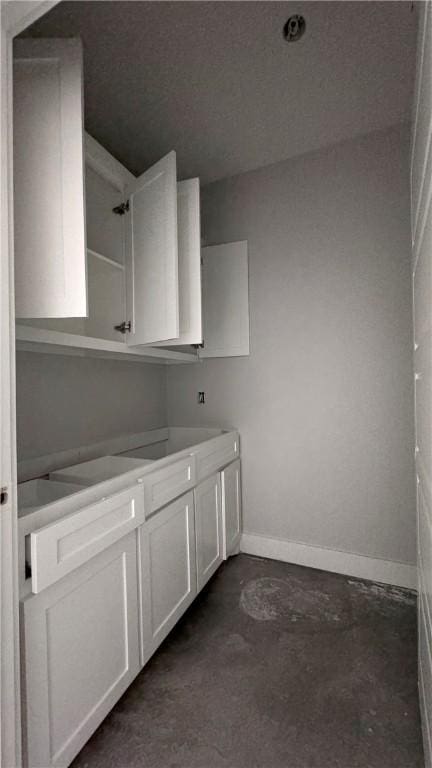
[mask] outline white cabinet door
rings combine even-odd
[[[177,184],[178,253],[179,305],[179,337],[168,341],[169,346],[201,344],[202,340],[202,308],[201,285],[201,243],[200,220],[200,199],[199,178],[194,178]]]
[[[237,460],[221,471],[222,518],[223,524],[223,555],[224,559],[238,551],[241,533],[241,485],[240,460]]]
[[[126,225],[126,253],[127,321],[131,321],[131,329],[126,338],[128,345],[141,345],[177,338],[179,334],[177,220],[176,152],[171,152],[130,184],[127,191],[129,206],[128,221]]]
[[[82,51],[80,41],[74,40],[16,40],[14,60],[14,209],[15,231],[15,282],[16,316],[20,318],[49,318],[87,316],[86,262],[84,195],[82,72]]]
[[[201,241],[200,218],[200,196],[199,179],[195,178],[177,183],[178,231],[179,287],[179,339],[171,341],[173,345],[178,344],[182,345],[201,344],[202,340],[201,285]]]
[[[139,645],[136,532],[132,532],[76,571],[37,595],[32,595],[21,603],[21,617],[24,636],[23,651],[25,670],[24,710],[25,720],[25,763],[30,768],[46,768],[50,766],[67,766],[99,725],[139,671]]]
[[[140,529],[140,548],[141,576],[140,580],[141,596],[141,663],[144,664],[160,644],[193,600],[197,592],[196,580],[194,512],[193,492],[189,492],[173,502],[150,518]]]
[[[249,317],[247,240],[228,244],[207,247],[202,249],[203,267],[203,327],[204,347],[199,353],[200,357],[221,357],[249,355]]]
[[[194,492],[195,496],[196,557],[197,565],[197,588],[199,592],[222,562],[222,526],[220,477],[219,472],[197,486]]]

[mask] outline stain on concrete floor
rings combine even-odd
[[[424,768],[417,694],[416,635],[416,599],[410,592],[289,564],[240,555],[224,564],[74,761],[74,768]]]

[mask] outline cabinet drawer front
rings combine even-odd
[[[191,455],[153,472],[144,478],[145,509],[147,517],[155,511],[169,502],[192,488],[196,482],[196,470],[195,457]]]
[[[199,449],[197,453],[198,475],[198,481],[204,479],[236,459],[239,455],[239,437],[237,433],[231,433],[217,438],[209,445]]]
[[[82,509],[36,531],[31,534],[32,591],[36,594],[86,562],[144,522],[144,497],[142,487],[138,486],[121,492]]]

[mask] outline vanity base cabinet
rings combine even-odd
[[[199,592],[217,569],[223,560],[222,551],[223,541],[222,526],[221,491],[220,473],[217,473],[198,485],[194,490],[195,500],[196,552],[197,570],[197,588]]]
[[[225,560],[230,556],[239,552],[241,532],[241,479],[240,460],[238,459],[227,467],[221,471],[222,522],[223,538],[223,556]]]
[[[185,494],[159,511],[139,529],[140,545],[140,576],[142,637],[141,648],[141,663],[145,664],[149,658],[174,626],[187,608],[193,601],[197,593],[196,576],[194,502],[193,492]]]
[[[28,768],[47,768],[53,766],[68,766],[132,681],[139,670],[139,641],[136,531],[133,531],[84,565],[38,594],[23,599],[20,606],[23,648],[24,706],[24,741],[25,763]]]

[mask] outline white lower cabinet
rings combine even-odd
[[[25,768],[66,768],[83,746],[226,557],[238,551],[241,525],[240,461],[236,460],[222,470],[216,471],[191,490],[196,481],[195,457],[191,454],[150,474],[145,483],[134,485],[56,519],[53,510],[34,512],[33,526],[25,530],[31,541],[32,592],[21,598],[24,746]],[[184,493],[172,501],[172,496],[180,492]]]
[[[140,528],[140,564],[141,614],[142,632],[141,663],[144,664],[164,639],[193,600],[197,593],[196,576],[194,504],[193,492],[189,492],[159,511]]]
[[[221,492],[220,473],[216,473],[196,487],[194,491],[195,503],[196,549],[197,573],[197,588],[199,592],[217,569],[223,560],[222,551],[223,542],[222,527]]]
[[[21,602],[21,613],[23,640],[25,764],[31,768],[68,765],[132,681],[139,670],[139,642],[136,532],[133,531],[82,566],[38,594],[29,596]]]
[[[239,547],[241,534],[241,479],[240,460],[238,459],[227,467],[221,471],[222,520],[223,540],[223,556],[225,560],[230,555],[235,554],[239,551]]]

